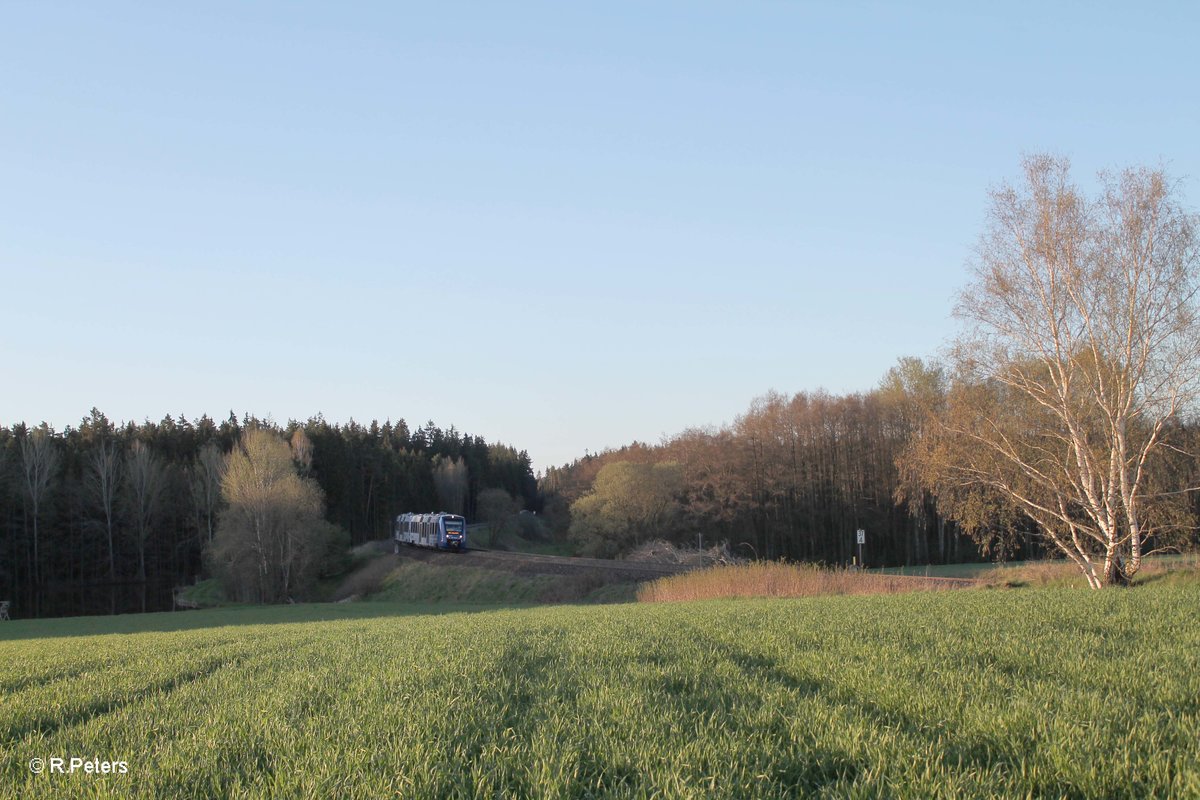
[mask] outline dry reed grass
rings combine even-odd
[[[804,597],[822,595],[892,594],[906,592],[958,588],[964,584],[950,581],[822,568],[811,565],[761,561],[737,565],[724,565],[659,579],[644,585],[638,590],[637,599],[642,602],[662,602],[751,597]]]

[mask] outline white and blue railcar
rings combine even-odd
[[[461,551],[467,549],[467,540],[466,525],[464,517],[443,512],[424,514],[416,514],[408,513],[400,515],[396,518],[393,529],[394,549],[398,553],[401,544]]]

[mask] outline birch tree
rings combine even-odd
[[[33,579],[35,584],[40,581],[39,526],[41,511],[50,487],[50,483],[59,461],[58,452],[47,425],[43,426],[28,432],[20,441],[22,467],[23,487],[30,502],[33,520],[32,540],[33,548]]]
[[[1196,399],[1200,346],[1200,318],[1197,314],[1197,218],[1183,209],[1174,184],[1159,170],[1137,168],[1100,176],[1099,196],[1087,197],[1072,181],[1067,160],[1038,155],[1024,161],[1024,183],[996,188],[970,283],[961,296],[955,313],[967,324],[954,346],[956,382],[940,420],[942,452],[933,471],[941,484],[990,491],[1033,521],[1040,533],[1079,567],[1093,588],[1125,581],[1139,570],[1149,542],[1164,532],[1164,505],[1191,487],[1153,488],[1149,477],[1155,461],[1172,446],[1167,434]]]
[[[121,473],[121,463],[120,452],[116,442],[111,440],[102,440],[92,450],[87,458],[85,479],[87,486],[95,501],[99,504],[104,516],[108,552],[109,580],[115,580],[114,516]]]
[[[201,529],[206,533],[206,544],[211,545],[215,536],[217,513],[221,500],[221,483],[225,472],[226,460],[220,449],[215,443],[209,442],[202,447],[191,467],[191,488],[194,505],[198,513]]]
[[[439,456],[434,459],[432,468],[434,485],[443,510],[456,514],[463,514],[469,486],[467,466],[462,458],[452,458]]]
[[[310,440],[302,427],[297,427],[290,439],[290,447],[293,459],[296,463],[301,475],[307,478],[312,471],[313,455],[313,448]]]
[[[140,582],[146,580],[145,555],[147,543],[152,531],[165,485],[165,468],[162,461],[143,441],[133,441],[126,463],[126,480],[134,528],[134,534],[138,555],[138,566],[137,577]]]

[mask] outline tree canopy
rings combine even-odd
[[[1176,446],[1181,414],[1193,409],[1200,380],[1200,322],[1196,218],[1183,210],[1174,185],[1160,170],[1132,169],[1102,177],[1099,196],[1089,198],[1072,181],[1067,160],[1035,155],[1024,162],[1024,182],[995,189],[971,282],[961,295],[956,314],[967,324],[953,346],[954,381],[945,405],[933,418],[938,436],[920,451],[928,485],[947,498],[959,498],[955,514],[962,517],[964,500],[984,494],[1030,519],[1039,533],[1079,566],[1093,587],[1124,581],[1138,570],[1149,545],[1168,542],[1186,486],[1156,480],[1156,469]]]
[[[322,571],[337,565],[349,541],[341,530],[322,519],[323,499],[319,486],[310,479],[301,476],[292,451],[277,433],[255,427],[246,431],[228,458],[220,488],[225,505],[210,552],[214,568],[225,584],[228,597],[259,602],[277,602],[304,595]]]

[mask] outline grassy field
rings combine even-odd
[[[508,606],[547,603],[629,602],[635,599],[637,583],[620,581],[608,575],[586,574],[554,575],[522,574],[520,570],[493,569],[460,563],[429,563],[421,560],[398,558],[388,553],[365,559],[351,572],[337,581],[337,586],[331,588],[328,599],[337,601],[351,598],[372,601],[434,604],[449,603],[491,604]]]
[[[627,583],[615,588],[604,579],[575,575],[521,575],[506,571],[467,566],[436,566],[419,562],[407,562],[397,565],[393,561],[389,572],[380,583],[379,590],[366,598],[374,601],[429,602],[460,602],[510,604],[516,603],[589,602],[598,599],[609,602],[615,590],[620,599],[628,601],[635,598],[636,584]]]
[[[795,797],[1200,797],[1200,586],[1164,584],[1096,593],[1069,589],[976,590],[879,596],[457,611],[435,614],[387,603],[228,609],[105,619],[24,621],[0,624],[0,797]],[[36,756],[126,761],[127,775],[31,775],[27,763]]]

